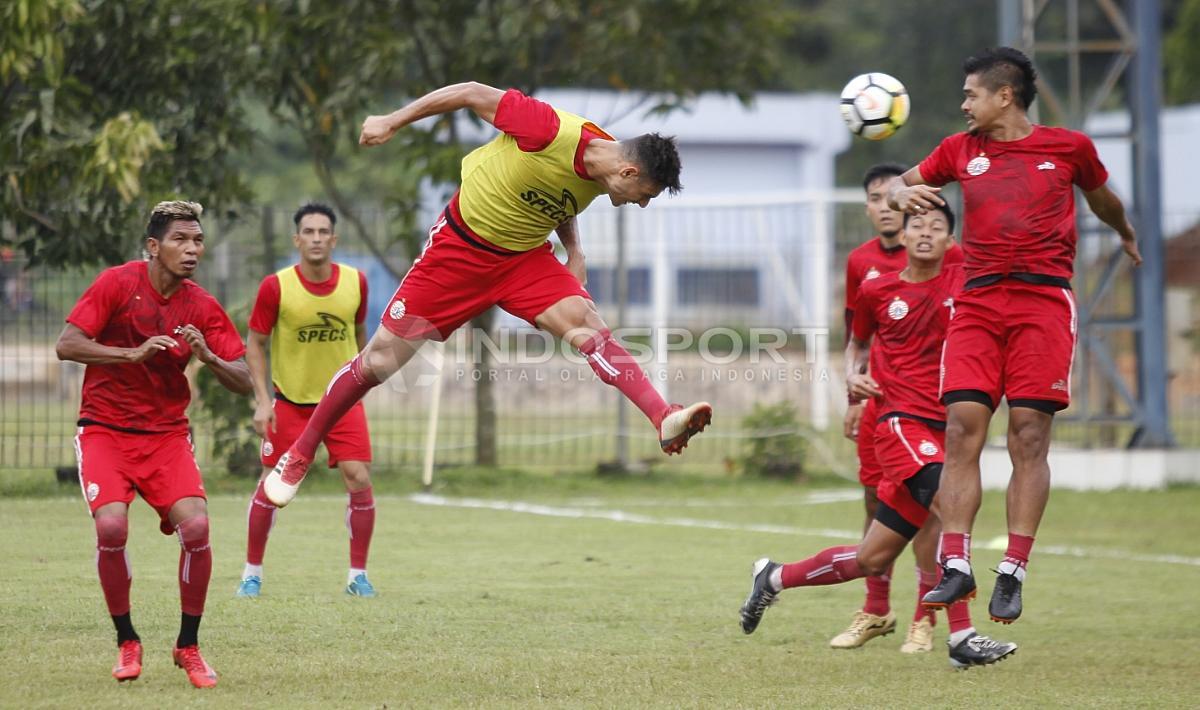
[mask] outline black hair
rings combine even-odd
[[[865,173],[862,181],[863,191],[867,191],[872,183],[881,178],[885,178],[897,176],[902,176],[908,169],[899,163],[889,162],[872,165]]]
[[[1037,91],[1036,83],[1037,73],[1031,60],[1022,52],[1011,47],[987,48],[979,53],[966,59],[962,65],[965,76],[979,75],[981,81],[989,90],[994,92],[1006,85],[1012,87],[1016,99],[1024,110],[1028,110],[1036,99]]]
[[[177,220],[194,221],[198,223],[204,208],[198,203],[187,201],[178,200],[160,202],[154,207],[148,220],[145,231],[146,237],[161,240],[170,224]]]
[[[642,176],[665,189],[672,195],[679,193],[683,189],[680,182],[681,162],[674,137],[665,137],[657,133],[648,133],[623,142],[625,156],[638,164]]]
[[[956,217],[948,202],[942,205],[936,205],[930,209],[940,211],[944,214],[947,221],[948,231],[951,235],[955,234]],[[903,226],[906,227],[912,217],[916,216],[905,211],[903,221]]]
[[[310,214],[320,214],[325,216],[330,220],[331,226],[336,226],[337,219],[335,213],[332,208],[321,203],[310,202],[301,206],[294,215],[293,222],[298,229],[302,218]]]

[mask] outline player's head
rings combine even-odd
[[[199,203],[184,201],[165,201],[157,204],[152,210],[146,227],[145,250],[150,260],[155,262],[176,278],[187,278],[193,274],[204,252],[204,233],[199,221],[203,208]]]
[[[900,212],[892,209],[887,202],[887,187],[892,178],[903,175],[907,168],[897,163],[880,163],[872,166],[865,173],[862,184],[866,195],[866,213],[877,233],[886,238],[891,238],[897,235],[902,227],[902,216]]]
[[[644,208],[650,201],[665,190],[676,195],[682,188],[680,181],[681,163],[674,137],[663,137],[657,133],[648,133],[620,143],[619,165],[615,175],[606,181],[605,187],[613,205],[637,204]]]
[[[1034,102],[1037,93],[1036,82],[1037,74],[1031,61],[1025,54],[1011,47],[988,48],[966,59],[963,64],[964,76],[964,100],[961,107],[967,118],[969,131],[973,133],[988,129],[1010,111],[1027,112]]]
[[[901,243],[905,246],[909,264],[931,265],[942,260],[946,252],[954,242],[955,216],[951,206],[946,205],[936,206],[923,214],[916,215],[905,213],[903,220],[904,227],[901,236]]]
[[[293,219],[296,229],[292,240],[300,255],[302,260],[311,264],[324,264],[331,259],[332,251],[337,242],[336,226],[336,215],[331,208],[323,204],[310,202],[303,205],[296,212]]]

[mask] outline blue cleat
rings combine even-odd
[[[375,597],[376,593],[372,585],[367,578],[366,573],[360,573],[348,584],[345,591],[348,595],[369,598]]]
[[[242,579],[236,592],[234,597],[245,598],[259,598],[261,587],[261,579],[257,576],[250,576]]]

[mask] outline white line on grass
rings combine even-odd
[[[405,498],[411,502],[422,505],[503,511],[562,518],[606,520],[616,522],[707,529],[808,536],[841,540],[861,538],[861,531],[820,528],[801,528],[784,525],[746,524],[688,518],[663,518],[617,510],[600,510],[575,507],[558,507],[521,501],[511,501],[468,498],[452,498],[429,494],[413,494]],[[1119,550],[1047,545],[1038,548],[1042,553],[1080,558],[1105,558],[1129,561],[1175,564],[1200,567],[1200,558],[1171,555],[1137,554]],[[1003,549],[1003,545],[997,548],[995,541],[980,546],[988,549]]]

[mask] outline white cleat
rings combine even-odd
[[[686,407],[678,405],[672,405],[668,414],[664,417],[659,426],[660,445],[663,451],[669,455],[681,452],[687,445],[691,437],[703,431],[712,420],[712,406],[706,402],[699,402]]]
[[[282,508],[289,504],[295,497],[311,462],[289,450],[280,457],[276,465],[263,481],[263,489],[266,496],[275,506]]]

